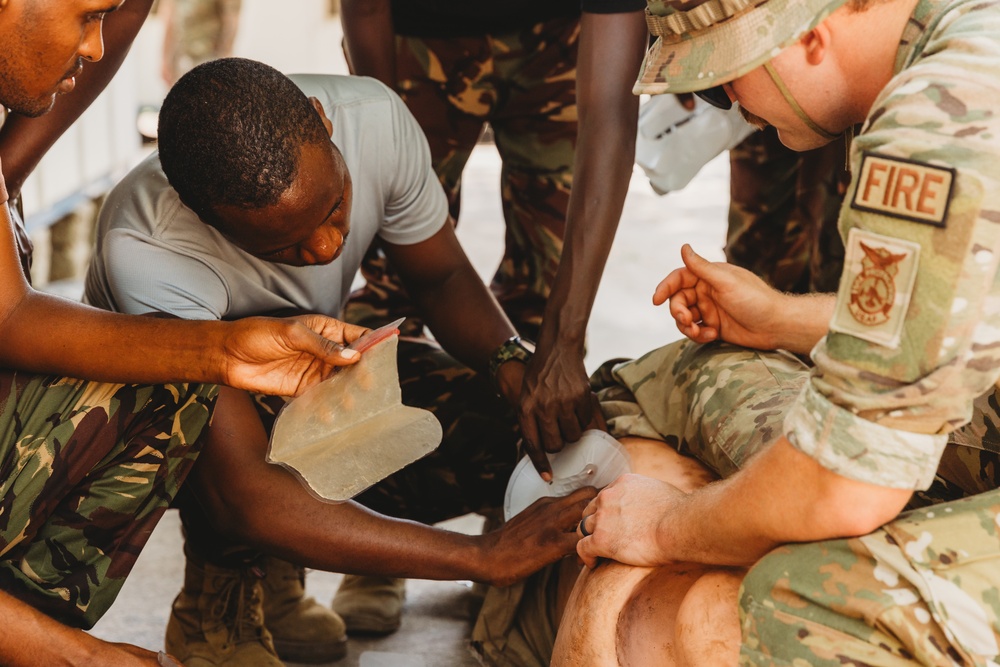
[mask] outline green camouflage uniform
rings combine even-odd
[[[576,57],[579,17],[556,18],[509,33],[467,37],[436,38],[401,36],[396,37],[397,90],[427,136],[435,169],[448,196],[451,216],[458,221],[462,171],[487,121],[502,158],[501,195],[506,226],[505,252],[490,287],[520,333],[536,339],[544,308],[559,262],[570,190],[577,126],[575,95]],[[344,312],[347,320],[372,326],[416,312],[375,243],[361,269],[368,284],[352,297]],[[409,317],[403,334],[416,335],[423,329],[418,317]]]
[[[230,55],[223,44],[224,35],[235,34],[241,8],[242,0],[170,0],[173,4],[173,11],[171,15],[173,41],[165,46],[164,56],[169,62],[171,71],[177,79],[198,65],[218,58]]]
[[[199,434],[209,421],[217,390],[214,385],[174,385],[158,386],[107,384],[0,371],[0,498],[0,588],[62,622],[76,627],[91,628],[111,605],[160,517],[170,504],[197,457]]]
[[[837,229],[838,216],[849,174],[845,168],[846,147],[843,137],[823,147],[800,153],[783,146],[772,127],[750,136],[730,151],[730,202],[728,230],[725,251],[728,262],[750,270],[781,291],[799,293],[836,291],[843,264],[844,248]]]

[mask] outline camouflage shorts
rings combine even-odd
[[[931,487],[914,495],[907,513],[868,537],[781,547],[762,559],[746,577],[743,596],[744,644],[741,665],[893,665],[917,659],[931,665],[988,664],[980,658],[996,648],[1000,630],[1000,533],[996,524],[1000,513],[999,432],[998,399],[992,394],[977,399],[971,424],[953,435]],[[721,344],[699,345],[683,340],[651,352],[635,361],[606,363],[591,378],[612,435],[652,438],[699,460],[722,477],[729,476],[781,434],[785,415],[808,378],[809,368],[792,354],[760,352]],[[490,590],[474,636],[488,664],[523,667],[547,665],[556,628],[550,609],[540,613],[538,600],[550,600],[561,581],[551,570],[509,590]]]
[[[212,385],[137,386],[97,383],[0,371],[0,481],[3,503],[0,513],[0,588],[70,626],[89,628],[109,609],[153,529],[188,474],[199,451],[198,438],[210,418],[218,388]]]
[[[561,254],[572,175],[577,126],[575,69],[579,23],[578,18],[558,18],[511,33],[457,38],[396,37],[397,90],[424,131],[430,147],[433,166],[446,193],[452,218],[459,220],[462,171],[487,122],[502,158],[501,197],[506,227],[504,254],[490,287],[520,333],[535,339]],[[349,321],[375,324],[416,312],[375,243],[361,267],[368,285],[353,296],[344,313]],[[416,333],[419,320],[410,316],[405,333]]]

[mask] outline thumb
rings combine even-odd
[[[725,278],[725,273],[714,263],[709,261],[695,252],[689,244],[685,244],[681,250],[682,259],[688,270],[700,279],[709,283],[716,283]]]

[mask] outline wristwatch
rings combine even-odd
[[[531,341],[516,335],[503,342],[492,354],[489,361],[489,373],[495,392],[500,393],[497,377],[500,366],[509,361],[517,361],[527,366],[535,350],[535,344]]]

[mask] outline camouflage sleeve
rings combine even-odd
[[[995,64],[1000,61],[1000,28],[956,23],[928,42],[925,55],[895,78],[876,101],[863,130],[852,146],[852,182],[839,220],[847,251],[829,335],[812,351],[817,370],[784,424],[789,441],[830,469],[851,478],[888,487],[925,488],[932,479],[947,433],[969,421],[973,400],[997,381],[1000,363],[1000,284],[997,272],[1000,233],[1000,163],[996,149],[1000,131],[1000,83]]]

